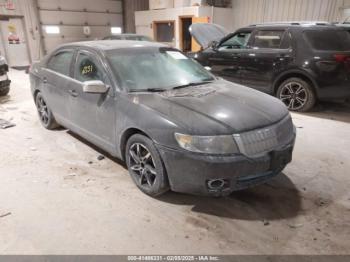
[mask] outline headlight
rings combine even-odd
[[[234,140],[233,136],[229,135],[225,136],[193,136],[176,133],[175,137],[180,147],[189,151],[193,152],[211,154],[230,154],[239,153],[239,150]]]

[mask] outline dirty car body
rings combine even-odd
[[[220,196],[266,182],[280,173],[291,160],[295,139],[295,129],[287,108],[277,99],[249,88],[214,77],[195,61],[185,56],[178,50],[156,43],[129,41],[96,41],[62,46],[38,64],[33,65],[30,73],[32,93],[37,102],[37,95],[44,100],[46,106],[59,124],[71,130],[114,156],[126,161],[130,172],[136,184],[141,190],[150,195],[158,195],[169,189],[178,192],[194,194]],[[100,71],[87,81],[81,78],[80,73],[94,71],[95,66]],[[101,81],[106,88],[100,92],[92,92],[91,87],[97,85],[96,81]],[[162,190],[153,190],[148,187],[162,179]],[[68,68],[63,65],[63,58],[67,59]],[[150,156],[151,162],[142,160]]]

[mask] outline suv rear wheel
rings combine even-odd
[[[280,85],[277,92],[277,98],[281,100],[287,107],[290,111],[305,112],[310,111],[314,106],[316,102],[316,97],[314,92],[312,88],[309,83],[300,78],[289,78]]]

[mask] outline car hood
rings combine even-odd
[[[229,33],[226,29],[221,26],[216,24],[202,23],[198,23],[196,24],[192,24],[189,29],[190,32],[192,36],[204,49],[209,47],[212,42],[215,41],[219,41],[223,38]]]
[[[236,134],[272,125],[286,117],[289,113],[284,104],[275,98],[255,90],[223,80],[220,80],[213,83],[201,86],[192,87],[160,93],[150,93],[134,94],[137,98],[139,104],[155,111],[162,115],[169,121],[184,129],[188,133],[195,135],[213,135]]]

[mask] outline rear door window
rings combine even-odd
[[[281,45],[283,37],[286,31],[282,30],[263,30],[257,32],[254,38],[253,47],[256,48],[260,48],[277,49],[281,48]]]
[[[304,36],[308,42],[309,42],[313,49],[317,50],[326,51],[350,51],[350,35],[348,31],[342,30],[309,30],[304,32]]]
[[[47,68],[58,73],[68,76],[70,76],[70,71],[73,55],[74,57],[74,51],[60,51],[62,52],[57,53],[53,56],[50,59],[47,65]]]

